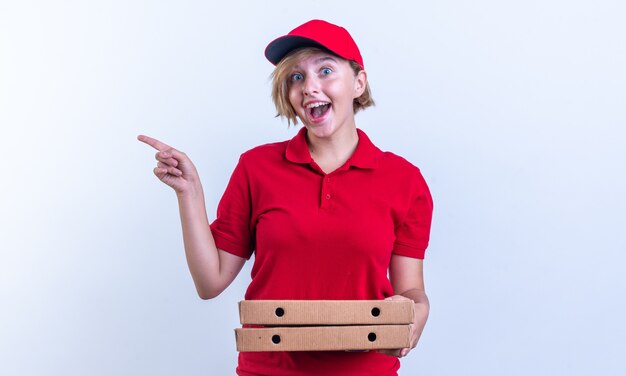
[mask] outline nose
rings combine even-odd
[[[305,96],[317,93],[319,92],[319,80],[313,75],[307,75],[304,80],[304,82],[302,86],[303,93]]]

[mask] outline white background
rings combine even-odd
[[[265,44],[311,18],[322,18],[347,27],[361,47],[377,106],[358,115],[357,122],[380,148],[402,155],[421,168],[436,200],[433,233],[424,267],[432,314],[419,345],[402,363],[401,375],[623,375],[626,371],[625,349],[626,173],[626,5],[621,1],[388,1],[242,2],[188,1],[0,1],[0,375],[233,375],[236,357],[233,329],[238,326],[237,305],[249,281],[250,263],[226,292],[209,302],[198,299],[184,257],[177,205],[173,191],[153,177],[154,151],[136,140],[138,133],[154,136],[188,153],[202,176],[210,220],[240,153],[256,145],[291,138],[298,130],[275,118],[268,78],[273,67],[262,56]]]

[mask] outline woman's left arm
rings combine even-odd
[[[399,300],[410,299],[415,303],[414,321],[411,327],[411,346],[408,348],[388,350],[378,350],[382,353],[393,356],[404,357],[416,346],[424,328],[429,314],[429,301],[425,291],[423,273],[423,260],[392,254],[389,269],[390,281],[394,290],[395,295],[387,298],[386,300]]]

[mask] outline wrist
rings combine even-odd
[[[176,196],[179,201],[185,201],[192,200],[203,199],[203,190],[200,181],[196,183],[192,183],[185,189],[180,191],[176,191]]]

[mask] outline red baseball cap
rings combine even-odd
[[[278,38],[269,43],[265,50],[265,56],[272,64],[277,65],[283,57],[295,49],[303,47],[321,47],[347,60],[352,60],[359,64],[362,69],[364,69],[363,59],[357,46],[353,39],[346,29],[322,20],[311,20],[297,27],[286,35]]]

